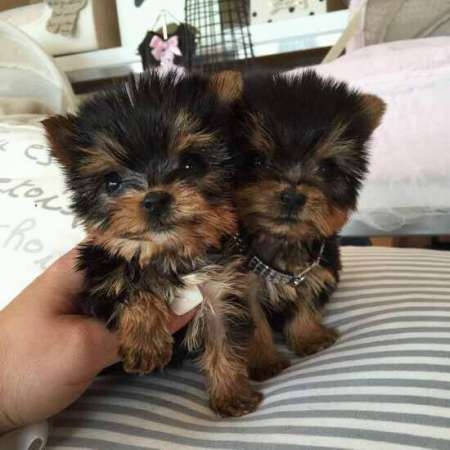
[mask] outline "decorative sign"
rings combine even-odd
[[[285,10],[291,8],[300,8],[304,10],[304,9],[308,8],[308,0],[271,0],[270,3],[272,7],[271,12],[271,14],[274,14],[280,11]]]
[[[72,36],[74,34],[79,13],[87,4],[87,0],[45,0],[48,5],[52,10],[52,16],[48,19],[46,27],[49,32],[56,33],[66,36]]]
[[[326,13],[326,0],[250,0],[250,18],[251,24],[255,24],[277,22],[303,16],[322,14]]]

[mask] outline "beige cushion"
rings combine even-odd
[[[359,30],[350,43],[347,50],[354,50],[359,47],[392,41],[425,37],[450,35],[450,0],[430,0],[426,2],[419,0],[352,0],[350,4],[350,10],[355,11],[365,4],[364,18]]]

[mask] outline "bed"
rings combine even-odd
[[[293,365],[279,376],[261,384],[266,399],[258,411],[246,417],[234,419],[218,419],[208,407],[203,378],[191,363],[150,376],[112,376],[99,379],[79,401],[52,421],[48,450],[81,449],[97,450],[190,449],[278,450],[285,449],[353,449],[357,450],[450,449],[450,253],[427,250],[345,247],[342,281],[329,306],[326,321],[340,330],[341,336],[335,345],[319,354],[301,359],[289,355]]]

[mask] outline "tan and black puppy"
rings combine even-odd
[[[367,146],[370,136],[380,122],[386,105],[378,98],[349,89],[346,84],[322,78],[310,71],[296,77],[276,76],[255,76],[245,79],[242,98],[236,107],[236,147],[239,151],[240,168],[236,181],[235,200],[241,227],[239,245],[247,257],[247,266],[251,273],[251,285],[248,292],[256,327],[253,345],[254,351],[250,351],[250,373],[253,378],[261,380],[276,374],[289,365],[279,356],[273,343],[270,323],[283,331],[288,345],[297,355],[309,355],[329,346],[336,341],[337,333],[321,323],[321,310],[334,290],[339,279],[340,259],[336,235],[356,207],[358,191],[367,171],[368,159]]]
[[[197,75],[160,74],[152,72],[133,78],[116,88],[97,95],[83,104],[76,115],[50,117],[44,122],[52,154],[63,166],[68,187],[72,193],[73,211],[84,221],[89,240],[80,247],[79,267],[86,271],[86,293],[82,299],[84,310],[108,323],[118,333],[124,369],[129,372],[147,373],[167,365],[172,358],[174,341],[168,330],[169,306],[189,288],[199,294],[199,286],[205,297],[200,311],[184,333],[179,345],[188,352],[200,352],[199,362],[206,373],[212,408],[223,416],[237,416],[254,411],[262,397],[250,386],[247,373],[247,351],[253,325],[243,294],[243,284],[237,261],[217,256],[223,242],[236,232],[237,223],[230,196],[230,186],[234,170],[227,138],[228,106],[232,93],[221,76],[210,78]]]

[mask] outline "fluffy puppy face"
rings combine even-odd
[[[384,111],[384,103],[377,97],[350,90],[345,84],[320,78],[313,72],[308,72],[300,77],[290,78],[279,76],[256,77],[245,80],[242,101],[238,107],[239,129],[237,145],[239,149],[240,169],[237,179],[236,200],[238,216],[249,233],[261,233],[285,238],[290,240],[323,238],[335,234],[345,223],[350,213],[356,206],[358,191],[367,169],[368,159],[366,145],[374,129],[378,126]]]
[[[216,80],[194,75],[178,76],[174,74],[160,75],[151,72],[138,78],[133,78],[117,88],[95,96],[82,105],[76,116],[55,116],[43,121],[53,156],[62,164],[72,196],[74,211],[84,222],[88,232],[95,237],[97,243],[129,259],[137,255],[151,257],[166,250],[192,257],[201,252],[208,246],[218,246],[222,235],[234,232],[235,220],[228,195],[230,182],[233,172],[228,146],[222,130],[228,119],[226,102],[222,100]]]

